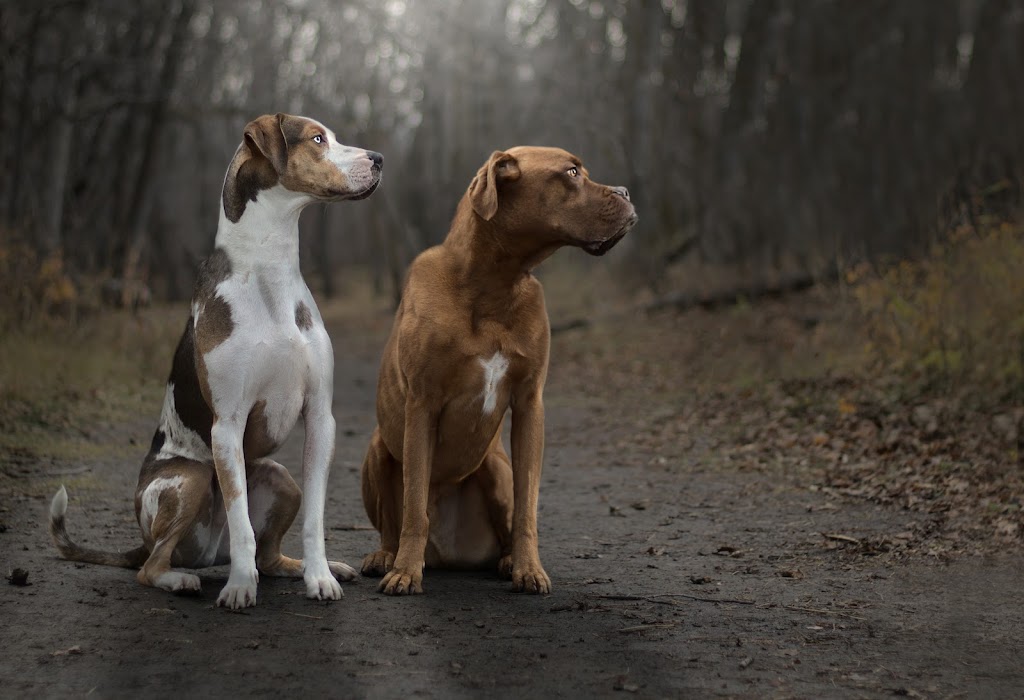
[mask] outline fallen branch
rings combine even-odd
[[[742,301],[753,301],[765,299],[777,299],[787,295],[807,290],[818,283],[833,280],[838,276],[834,271],[813,275],[805,273],[795,275],[773,282],[754,282],[707,293],[679,292],[663,296],[645,304],[636,307],[625,313],[612,315],[604,318],[606,320],[643,313],[651,313],[671,308],[678,311],[699,307],[708,310],[734,305]],[[559,322],[551,325],[551,333],[555,334],[571,330],[589,327],[594,324],[596,319],[588,318],[575,318]],[[811,327],[817,323],[818,319],[810,318],[802,320]]]
[[[683,292],[667,295],[654,300],[643,306],[642,310],[649,313],[669,308],[684,310],[696,307],[711,310],[724,306],[731,306],[744,300],[774,299],[789,294],[807,290],[823,278],[806,274],[800,274],[772,283],[756,282],[710,293],[700,294]]]

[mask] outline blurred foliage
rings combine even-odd
[[[66,271],[62,251],[58,249],[50,253],[42,255],[18,235],[7,230],[0,230],[0,286],[0,332],[6,333],[35,319],[70,313],[79,302],[76,288]]]
[[[15,266],[10,263],[10,248],[4,248],[3,273],[16,267],[23,273],[18,285],[4,286],[4,326],[0,336],[0,464],[45,457],[82,458],[98,433],[122,434],[117,425],[143,415],[154,419],[170,361],[187,312],[178,306],[150,308],[134,312],[115,310],[84,314],[75,312],[75,288],[56,264],[40,260],[33,268],[27,256]],[[14,298],[21,311],[11,314],[7,294]]]
[[[961,223],[919,259],[904,260],[877,271],[864,264],[851,271],[846,276],[865,315],[869,352],[899,370],[915,374],[925,381],[980,394],[994,392],[993,399],[1024,397],[1024,228],[1016,217],[981,215],[975,224]]]

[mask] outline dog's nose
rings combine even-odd
[[[630,196],[628,191],[626,187],[620,186],[616,186],[611,188],[612,192],[622,197],[628,201],[630,200]]]
[[[372,162],[372,167],[378,169],[382,168],[383,161],[383,157],[380,153],[368,150],[366,154]]]

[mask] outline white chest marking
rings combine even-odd
[[[483,411],[485,415],[492,413],[496,407],[497,395],[497,389],[509,366],[509,360],[498,351],[491,358],[486,360],[481,358],[477,359],[484,370]]]

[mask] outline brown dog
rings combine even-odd
[[[381,549],[363,559],[363,575],[384,575],[379,589],[388,594],[422,593],[422,567],[472,568],[498,564],[499,573],[512,579],[515,590],[548,593],[552,587],[539,559],[536,518],[544,438],[543,390],[548,366],[550,331],[541,285],[530,271],[563,245],[580,247],[594,255],[602,255],[620,240],[638,219],[625,188],[593,183],[577,157],[556,148],[520,147],[493,154],[477,174],[459,204],[446,242],[422,253],[411,265],[392,333],[383,353],[377,396],[378,426],[373,435],[362,469],[363,500],[372,524],[381,532]],[[508,407],[512,407],[511,464],[502,444],[500,427]]]

